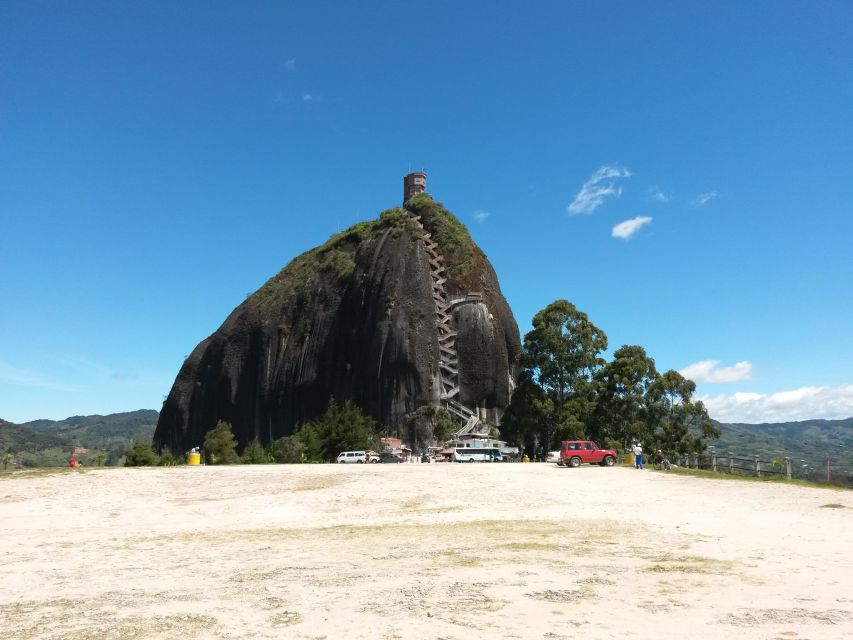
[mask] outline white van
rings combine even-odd
[[[503,457],[499,450],[495,448],[473,447],[461,447],[454,449],[452,457],[453,462],[496,462],[503,461]]]
[[[337,456],[336,463],[354,463],[363,464],[369,461],[369,457],[367,451],[350,451],[346,452],[342,452]]]

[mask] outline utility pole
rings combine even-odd
[[[828,454],[826,458],[826,481],[827,483],[831,483],[831,454]]]

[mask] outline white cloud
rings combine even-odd
[[[482,223],[490,217],[491,213],[487,211],[483,210],[476,210],[473,215],[474,219],[479,223]]]
[[[671,200],[671,196],[662,191],[657,185],[653,185],[647,189],[647,198],[652,201],[656,202],[665,203],[669,202]]]
[[[309,102],[313,100],[313,95],[309,93],[305,93],[302,97],[303,102]]]
[[[698,195],[690,201],[691,206],[696,208],[701,207],[705,205],[709,202],[719,197],[718,192],[714,191],[707,191],[709,192],[704,192]]]
[[[288,59],[281,65],[289,72],[295,72],[296,68],[296,63],[295,59]]]
[[[583,185],[573,201],[567,208],[569,215],[582,214],[591,214],[602,204],[607,197],[620,197],[622,188],[616,184],[616,180],[632,176],[630,171],[616,164],[611,164],[600,167]]]
[[[796,389],[767,395],[753,392],[739,392],[731,395],[699,396],[707,408],[711,417],[722,422],[742,422],[746,423],[783,422],[813,419],[843,419],[853,416],[853,385],[842,385],[833,387],[803,387]]]
[[[612,228],[612,237],[628,240],[640,230],[644,226],[652,221],[652,217],[643,216],[639,216],[619,223]]]
[[[728,383],[751,379],[752,371],[752,364],[748,361],[737,362],[735,365],[727,367],[718,367],[719,360],[704,360],[689,365],[680,371],[681,375],[698,383]]]

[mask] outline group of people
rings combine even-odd
[[[635,469],[643,469],[643,452],[642,445],[638,442],[633,445],[632,451],[634,458]],[[655,453],[653,460],[656,468],[668,469],[670,468],[670,464],[668,460],[659,448]]]

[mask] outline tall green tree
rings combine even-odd
[[[295,434],[302,446],[302,460],[306,462],[320,462],[324,461],[324,445],[317,427],[315,423],[307,423],[299,428]]]
[[[525,453],[537,455],[547,448],[547,443],[549,436],[547,422],[553,413],[553,403],[533,378],[531,370],[524,370],[520,376],[509,405],[502,416],[500,429],[501,437],[515,444]]]
[[[719,433],[711,421],[703,403],[692,399],[696,386],[693,381],[685,378],[677,371],[669,370],[660,376],[650,387],[647,400],[651,423],[654,427],[653,436],[656,446],[667,452],[686,453],[705,450],[704,439],[718,437]]]
[[[236,451],[237,443],[230,423],[220,420],[213,429],[209,430],[205,435],[203,445],[205,459],[207,464],[219,465],[220,464],[234,464],[240,461]]]
[[[4,471],[6,471],[9,463],[13,461],[14,458],[11,452],[7,452],[3,454],[1,459],[3,466]]]
[[[615,351],[613,360],[605,364],[596,375],[598,390],[594,424],[588,434],[600,442],[618,442],[621,448],[627,448],[632,441],[646,439],[654,429],[647,402],[650,392],[659,376],[653,359],[649,357],[643,347],[635,345],[626,345]]]
[[[332,398],[325,412],[320,418],[305,425],[297,432],[305,446],[304,451],[309,460],[332,461],[341,451],[378,449],[379,443],[375,422],[363,413],[360,408],[349,401],[342,404]]]
[[[541,441],[537,445],[540,454],[556,446],[558,437],[576,437],[583,434],[590,423],[595,406],[595,386],[592,378],[605,362],[600,355],[607,347],[607,335],[589,320],[588,316],[566,300],[556,300],[533,317],[533,329],[525,335],[520,361],[544,392],[549,402],[542,401],[535,406],[544,422]]]

